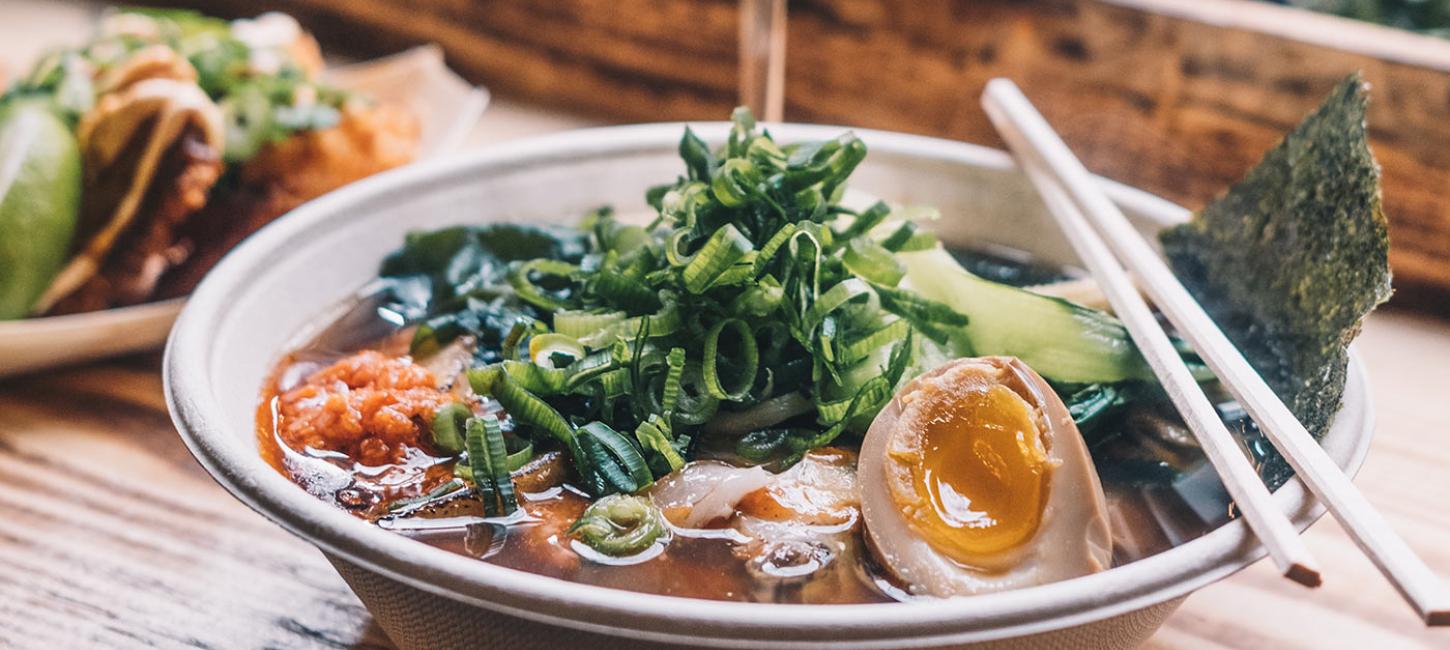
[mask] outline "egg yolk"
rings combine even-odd
[[[939,552],[963,564],[972,565],[973,559],[1014,548],[1029,540],[1041,524],[1050,467],[1033,407],[1017,393],[1003,385],[974,387],[938,401],[926,415],[919,467],[912,473],[916,492],[925,502],[907,514],[915,529]]]

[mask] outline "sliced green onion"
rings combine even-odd
[[[754,279],[756,273],[754,261],[756,251],[750,251],[736,263],[726,269],[715,278],[710,284],[710,288],[744,284]]]
[[[590,505],[581,516],[569,529],[569,534],[602,554],[614,557],[635,555],[649,549],[669,531],[659,510],[648,497],[621,495],[612,495],[601,499]]]
[[[707,144],[687,126],[679,145],[679,155],[686,163],[690,180],[707,181],[713,176],[716,161]]]
[[[892,252],[898,252],[911,238],[915,234],[918,227],[914,222],[906,221],[901,224],[894,232],[881,242],[881,246],[885,249]]]
[[[827,425],[833,424],[840,421],[847,415],[856,397],[854,394],[851,398],[830,402],[823,403],[818,405],[818,421]]]
[[[614,219],[612,207],[602,207],[586,216],[580,224],[581,229],[592,230],[596,241],[600,250],[626,255],[649,243],[650,237],[647,230],[639,226],[623,224]]]
[[[753,249],[751,242],[732,224],[726,224],[717,230],[684,268],[681,275],[686,290],[695,294],[702,293],[712,285],[718,277],[733,265],[745,258]]]
[[[466,374],[472,391],[479,395],[492,396],[499,378],[503,375],[504,371],[501,364],[491,364],[486,366],[469,369]]]
[[[858,338],[842,343],[840,350],[839,360],[841,364],[849,366],[870,356],[873,352],[903,339],[910,334],[911,327],[909,321],[899,318],[883,326]]]
[[[622,396],[631,392],[632,384],[630,373],[627,369],[620,368],[605,373],[599,376],[598,382],[603,392],[603,397],[610,398]]]
[[[838,283],[819,297],[812,306],[807,323],[807,332],[812,331],[822,322],[827,315],[854,299],[871,293],[871,288],[866,282],[853,277]]]
[[[828,315],[821,319],[819,339],[821,347],[818,353],[827,363],[834,364],[835,360],[835,340],[839,334],[839,319],[834,315]]]
[[[705,335],[702,365],[702,378],[709,394],[716,399],[738,401],[748,393],[754,382],[759,362],[757,345],[751,329],[742,319],[726,319],[715,324]],[[741,357],[733,360],[741,367],[738,376],[730,386],[726,386],[718,375],[719,347],[719,340],[727,327],[733,331],[739,340]]]
[[[831,427],[805,444],[804,450],[828,444],[849,426],[860,415],[877,413],[891,398],[892,392],[902,376],[909,362],[913,343],[912,335],[908,333],[907,337],[895,346],[882,374],[875,376],[863,383],[851,399],[823,404],[818,407],[818,422]]]
[[[520,298],[529,303],[541,308],[553,311],[568,308],[568,303],[535,284],[530,275],[536,273],[542,275],[569,278],[578,272],[578,267],[572,264],[552,259],[539,258],[518,264],[509,271],[508,280]]]
[[[569,376],[565,387],[569,390],[577,389],[580,385],[591,381],[617,367],[612,352],[608,350],[602,350],[588,354],[583,358],[570,365],[567,369]]]
[[[727,140],[727,146],[726,150],[727,156],[734,157],[744,155],[750,141],[755,138],[754,131],[756,124],[755,118],[749,108],[744,106],[737,106],[732,112],[731,117],[733,124]]]
[[[599,440],[620,463],[630,475],[634,482],[634,488],[630,491],[636,491],[649,486],[654,480],[638,448],[626,437],[602,422],[593,422],[580,428],[584,434]]]
[[[667,372],[661,398],[661,410],[666,420],[670,418],[678,405],[681,391],[681,385],[686,359],[686,353],[683,348],[675,347],[669,353],[667,359]]]
[[[469,457],[469,466],[475,486],[485,506],[485,513],[489,516],[507,516],[519,507],[508,468],[506,446],[499,421],[494,415],[490,414],[482,417],[470,419],[467,425],[467,446]]]
[[[529,355],[534,364],[550,369],[565,367],[585,357],[585,347],[575,338],[561,334],[550,333],[535,336],[530,339],[529,350]],[[555,361],[555,355],[561,355],[568,358],[569,362],[560,367]]]
[[[573,440],[573,429],[560,413],[541,399],[520,386],[499,368],[488,367],[468,371],[470,383],[476,393],[494,396],[516,422],[543,430],[568,445]]]
[[[579,341],[587,347],[596,349],[608,346],[619,340],[633,337],[641,330],[646,319],[649,321],[649,337],[663,337],[674,333],[683,325],[677,306],[668,304],[659,311],[652,315],[624,319],[583,338]]]
[[[924,323],[951,326],[965,326],[968,322],[967,316],[956,311],[946,304],[925,298],[913,292],[889,287],[877,286],[875,288],[884,308],[910,321],[916,326]]]
[[[534,449],[532,443],[525,441],[520,449],[508,453],[506,460],[506,466],[511,473],[520,469],[532,460],[534,456]],[[512,439],[518,440],[517,437]]]
[[[865,238],[857,238],[849,241],[841,259],[847,269],[873,284],[895,287],[905,275],[905,267],[889,250]]]
[[[785,293],[783,288],[773,276],[767,275],[756,281],[755,285],[745,289],[731,304],[730,312],[743,316],[752,316],[761,317],[769,315],[776,311],[784,301]]]
[[[841,407],[836,403],[822,405],[819,420],[823,425],[829,425],[828,429],[805,443],[802,451],[829,444],[846,429],[855,417],[864,413],[873,413],[880,410],[891,397],[892,385],[885,376],[877,376],[867,381],[856,394]]]
[[[627,315],[622,311],[593,312],[578,310],[561,310],[554,313],[554,329],[557,333],[577,339],[581,339],[605,329],[625,319]]]
[[[706,435],[736,437],[744,435],[752,431],[776,426],[785,421],[817,409],[817,404],[801,392],[792,391],[762,401],[744,410],[719,412],[700,431]]]
[[[451,402],[437,410],[432,421],[432,440],[435,447],[449,454],[458,454],[465,450],[466,421],[474,415],[472,411],[466,404],[459,402]]]
[[[546,367],[529,362],[508,360],[501,362],[502,369],[510,379],[523,389],[539,395],[556,395],[564,393],[571,374],[566,370]]]
[[[766,167],[778,167],[787,162],[788,158],[787,154],[775,143],[770,138],[754,138],[750,143],[745,153],[746,157],[759,162]]]
[[[757,275],[764,271],[766,266],[772,261],[778,251],[788,242],[798,229],[794,223],[786,223],[777,230],[772,236],[761,248],[755,259],[755,270]]]
[[[686,368],[681,380],[681,390],[674,415],[674,422],[685,425],[699,425],[709,421],[718,409],[720,400],[710,394],[703,384],[701,373],[702,364],[694,361],[687,361]]]
[[[503,359],[518,359],[518,346],[529,329],[529,325],[524,320],[520,319],[513,324],[502,342],[501,349]]]
[[[696,255],[685,253],[687,241],[693,235],[689,229],[681,228],[670,235],[665,244],[666,260],[670,265],[675,267],[684,266],[692,262]]]
[[[935,234],[930,232],[918,232],[913,234],[903,243],[897,249],[898,252],[909,252],[927,250],[936,248],[939,244],[939,240]]]
[[[635,436],[645,453],[646,459],[656,476],[664,476],[683,467],[684,461],[671,439],[670,428],[667,422],[659,416],[652,414],[648,420],[639,424],[635,431]]]
[[[666,191],[662,197],[660,210],[661,216],[671,221],[678,229],[687,231],[693,229],[697,220],[696,209],[701,202],[708,200],[709,185],[704,182],[692,181],[679,188]]]
[[[840,234],[840,240],[854,240],[863,236],[882,223],[890,214],[890,208],[883,202],[878,201],[863,212]]]
[[[493,471],[493,477],[503,506],[501,514],[506,515],[519,508],[510,472],[509,457],[500,422],[494,414],[486,414],[481,419],[484,427],[489,457],[489,464]]]
[[[821,186],[812,185],[797,191],[793,197],[795,213],[798,218],[811,221],[820,221],[828,212],[829,200],[824,195]]]
[[[600,273],[594,275],[589,284],[589,288],[596,297],[614,306],[621,307],[628,311],[636,313],[645,312],[652,312],[659,309],[661,305],[656,293],[641,283],[637,279],[614,273]]]
[[[749,160],[738,158],[728,159],[719,169],[711,181],[711,190],[717,200],[726,207],[738,207],[752,194],[752,178],[756,176],[755,166]]]
[[[602,496],[622,492],[627,493],[633,491],[634,483],[627,471],[617,464],[608,451],[599,440],[591,436],[581,436],[576,438],[570,449],[575,468],[580,475],[585,491],[596,498]]]
[[[792,428],[769,428],[753,431],[741,437],[735,447],[736,454],[751,462],[760,463],[785,453],[793,447],[792,441],[807,440],[814,437],[817,432],[806,429]]]
[[[824,252],[824,247],[820,237],[827,235],[830,230],[818,229],[815,233],[810,229],[802,229],[791,236],[788,243],[788,250],[792,259],[802,266],[809,259],[809,271],[799,270],[795,272],[804,275],[808,285],[802,284],[801,288],[805,295],[798,296],[803,304],[809,304],[819,293],[819,285],[821,258]],[[809,254],[804,250],[807,246],[811,247]]]
[[[634,492],[649,486],[653,481],[653,477],[645,460],[637,447],[628,439],[602,422],[592,422],[579,428],[575,433],[574,451],[576,468],[585,478],[586,487],[596,497],[619,492]]]

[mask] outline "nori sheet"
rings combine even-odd
[[[1387,222],[1381,210],[1379,169],[1368,147],[1365,119],[1366,85],[1357,73],[1340,82],[1325,101],[1243,178],[1184,225],[1166,230],[1159,237],[1174,271],[1310,432],[1322,437],[1340,406],[1346,380],[1348,343],[1358,334],[1363,317],[1391,295]],[[1283,483],[1292,472],[1276,452],[1264,459],[1263,476],[1272,487]]]

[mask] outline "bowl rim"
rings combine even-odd
[[[286,244],[378,202],[386,202],[439,185],[463,183],[494,170],[511,171],[563,161],[655,152],[675,145],[686,123],[674,122],[576,130],[527,139],[386,172],[316,199],[259,231],[225,257],[194,292],[168,338],[162,370],[166,399],[176,427],[192,454],[221,486],[249,507],[332,556],[416,588],[509,615],[587,631],[671,643],[737,647],[769,642],[774,647],[919,647],[1003,638],[1086,624],[1180,597],[1240,570],[1266,554],[1239,518],[1182,545],[1109,571],[1042,586],[966,598],[881,604],[801,605],[726,602],[637,593],[570,582],[482,562],[423,544],[358,520],[299,489],[254,453],[241,453],[225,440],[238,435],[236,425],[226,426],[219,415],[222,399],[210,389],[211,334],[228,313],[228,296],[248,286],[251,272],[286,254]],[[1006,152],[960,142],[884,131],[854,129],[877,155],[901,156],[1006,171],[1016,167]],[[1343,465],[1352,475],[1362,463],[1372,436],[1373,412],[1362,362],[1351,349],[1345,404],[1335,422],[1357,433]],[[1190,212],[1162,198],[1110,181],[1103,181],[1112,199],[1164,226],[1186,220]],[[1273,498],[1301,531],[1324,512],[1296,477],[1277,490]],[[771,133],[789,140],[833,138],[849,127],[770,123]],[[722,140],[729,123],[688,123],[708,141]]]

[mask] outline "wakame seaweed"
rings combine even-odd
[[[1380,204],[1379,170],[1368,147],[1365,119],[1367,97],[1363,80],[1357,73],[1342,81],[1321,105],[1265,157],[1248,175],[1200,212],[1190,223],[1164,231],[1160,238],[1175,272],[1297,417],[1317,436],[1323,436],[1340,405],[1346,381],[1348,344],[1359,331],[1363,317],[1390,296],[1387,223]],[[1273,485],[1281,484],[1291,473],[1283,459],[1269,449],[1263,475]]]
[[[536,323],[546,315],[528,304],[514,299],[514,291],[508,280],[512,263],[543,257],[576,262],[586,253],[586,236],[576,228],[500,224],[478,226],[458,226],[434,231],[410,233],[401,249],[388,256],[382,264],[382,307],[419,326],[412,346],[419,354],[438,349],[464,333],[477,337],[476,360],[486,363],[501,360],[502,345],[516,325]]]

